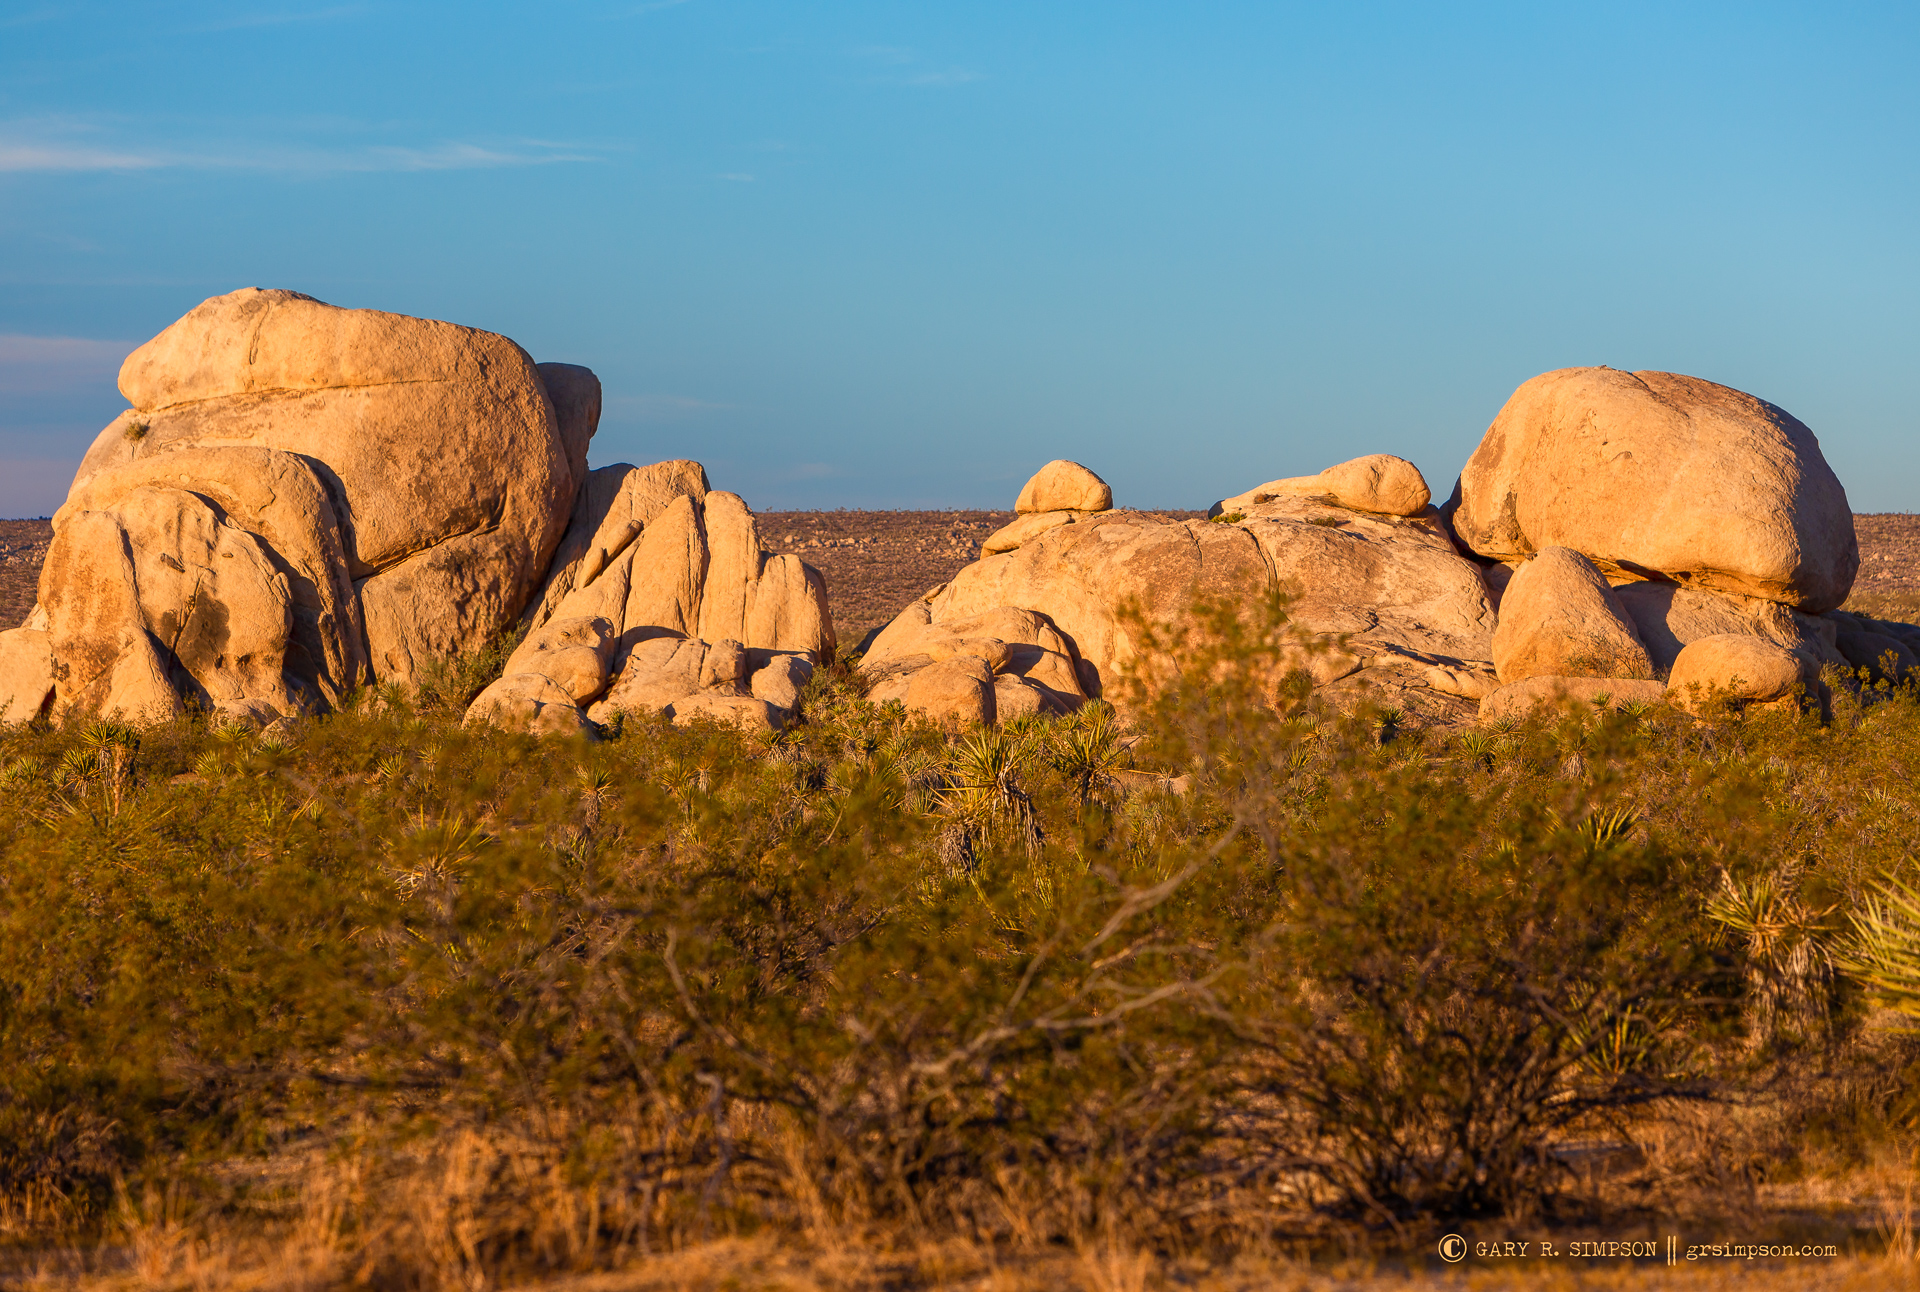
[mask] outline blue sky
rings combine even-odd
[[[1858,510],[1913,510],[1920,501],[1919,9],[1889,4],[855,3],[688,0],[672,3],[0,2],[0,516],[49,513],[91,436],[124,405],[113,386],[120,357],[206,296],[248,285],[296,288],[331,302],[448,319],[509,334],[536,357],[589,364],[608,394],[594,464],[692,456],[756,507],[1009,506],[1026,475],[1054,456],[1083,460],[1112,482],[1119,505],[1196,507],[1269,479],[1380,450],[1412,458],[1442,496],[1505,397],[1535,372],[1582,363],[1673,370],[1725,382],[1779,403],[1813,426]]]

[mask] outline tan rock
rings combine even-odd
[[[1024,515],[1060,511],[1099,512],[1112,508],[1111,488],[1092,471],[1077,463],[1066,460],[1055,460],[1042,467],[1023,487],[1016,502],[1016,512]]]
[[[697,636],[700,622],[702,591],[708,568],[708,548],[700,509],[693,499],[683,495],[672,499],[655,521],[648,525],[633,548],[628,599],[622,615],[623,643],[631,642],[639,631],[658,630],[689,637]]]
[[[30,721],[45,711],[53,696],[52,659],[49,635],[46,631],[23,627],[0,632],[0,724],[15,725]]]
[[[707,644],[681,636],[665,635],[644,640],[633,646],[607,694],[588,711],[593,720],[605,723],[615,712],[628,711],[666,710],[676,701],[700,691]]]
[[[606,688],[617,637],[612,623],[602,616],[550,620],[527,635],[509,658],[504,670],[506,674],[538,673],[549,678],[566,690],[576,704],[587,704]]]
[[[1346,509],[1400,516],[1420,515],[1430,504],[1431,493],[1419,469],[1408,460],[1385,454],[1372,454],[1338,464],[1312,476],[1278,479],[1214,505],[1209,516],[1240,513],[1283,496],[1321,499]]]
[[[1515,573],[1504,594],[1498,624],[1492,636],[1492,660],[1502,684],[1540,676],[1576,676],[1651,679],[1653,666],[1629,615],[1600,572],[1584,556],[1568,548],[1545,548]]]
[[[568,596],[593,584],[627,549],[647,525],[660,515],[674,498],[685,495],[699,502],[710,491],[703,468],[697,462],[674,460],[642,468],[621,464],[590,471],[575,503],[569,526],[552,560],[545,583],[523,617],[530,628],[554,616]],[[623,615],[617,608],[612,618],[617,622]]]
[[[320,468],[337,513],[348,575],[357,582],[373,669],[383,679],[405,680],[426,661],[478,650],[516,618],[542,576],[563,529],[578,485],[547,386],[523,351],[506,338],[456,325],[367,310],[339,310],[294,292],[247,290],[209,299],[128,358],[120,382],[136,413],[109,426],[89,449],[75,483],[83,487],[99,472],[188,448],[246,446],[298,455]]]
[[[723,491],[709,492],[704,501],[704,525],[709,554],[702,590],[697,636],[712,643],[724,639],[743,640],[748,637],[747,615],[754,584],[758,581],[763,554],[756,523],[750,510],[738,495]]]
[[[870,645],[859,666],[864,674],[883,686],[890,677],[903,677],[929,665],[961,655],[980,660],[994,676],[1014,676],[1040,689],[1052,712],[1069,712],[1085,701],[1071,642],[1043,615],[1009,606],[935,625],[930,622],[931,609],[923,602],[915,602],[902,612]],[[896,696],[883,689],[881,698],[904,698],[904,688]]]
[[[791,555],[777,555],[764,558],[749,598],[744,642],[753,648],[805,652],[811,659],[824,660],[836,644],[826,585],[820,572]]]
[[[1817,668],[1810,659],[1778,644],[1744,633],[1706,635],[1693,640],[1680,651],[1668,680],[1668,701],[1692,713],[1706,712],[1715,702],[1769,702],[1788,698],[1800,690],[1815,696],[1819,683]]]
[[[602,386],[596,375],[583,365],[549,362],[536,365],[536,370],[554,408],[557,430],[576,494],[582,493],[588,474],[587,463],[590,440],[596,432],[603,405]]]
[[[747,651],[740,642],[730,639],[723,639],[710,644],[702,661],[699,678],[701,689],[728,694],[738,694],[745,689],[749,675],[749,660]]]
[[[1082,513],[1067,511],[1050,511],[1036,514],[1018,516],[1014,521],[996,531],[981,543],[980,555],[987,556],[1014,550],[1030,539],[1060,525],[1072,523]]]
[[[180,712],[180,700],[168,679],[166,665],[144,625],[127,537],[113,513],[81,510],[68,515],[50,543],[42,572],[41,603],[48,613],[55,716],[75,711],[133,723],[162,722]]]
[[[1614,594],[1629,614],[1657,672],[1670,671],[1685,646],[1702,638],[1728,634],[1746,635],[1790,649],[1803,648],[1810,658],[1819,659],[1821,652],[1817,635],[1800,625],[1792,611],[1776,602],[1729,595],[1657,581],[1637,581],[1614,586]]]
[[[803,654],[776,653],[750,675],[749,686],[751,695],[789,713],[797,708],[802,693],[812,677],[816,666]]]
[[[1598,705],[1604,696],[1609,708],[1633,703],[1658,703],[1666,698],[1666,686],[1658,681],[1610,678],[1533,676],[1498,688],[1480,701],[1479,715],[1483,723],[1522,718],[1539,705],[1571,701],[1586,705]]]
[[[1497,675],[1491,669],[1483,670],[1434,664],[1426,666],[1425,681],[1430,688],[1441,693],[1479,701],[1501,687]]]
[[[188,491],[216,510],[221,521],[253,534],[264,546],[266,557],[285,578],[291,599],[292,628],[285,649],[284,668],[288,681],[326,705],[337,704],[368,675],[365,636],[359,602],[347,573],[342,531],[325,482],[308,461],[293,454],[238,445],[180,449],[95,473],[72,489],[67,502],[54,518],[56,529],[71,510],[108,510],[137,490],[148,486]]]
[[[1009,674],[993,678],[995,723],[1004,724],[1019,719],[1056,711],[1052,706],[1047,692],[1023,678]]]
[[[1581,368],[1548,372],[1522,385],[1502,409],[1462,472],[1450,518],[1463,543],[1479,554],[1508,561],[1554,545],[1578,550],[1603,567],[1819,611],[1843,602],[1859,565],[1848,499],[1807,427],[1777,407],[1715,383],[1668,373]]]
[[[1083,694],[1099,694],[1138,652],[1121,607],[1137,603],[1150,623],[1174,629],[1191,624],[1190,609],[1197,594],[1226,599],[1254,609],[1275,586],[1291,589],[1293,622],[1332,643],[1344,639],[1342,673],[1384,652],[1469,671],[1489,657],[1494,620],[1478,568],[1459,556],[1432,509],[1412,519],[1343,512],[1339,524],[1325,525],[1326,507],[1299,496],[1282,496],[1254,506],[1238,523],[1179,522],[1145,513],[1110,513],[1052,529],[1007,553],[986,557],[964,569],[930,599],[923,619],[911,606],[870,645],[863,670],[926,648],[917,635],[930,625],[960,636],[955,625],[1004,611],[1042,614],[1058,636],[1059,672],[1071,669]],[[1328,651],[1318,663],[1329,668],[1342,657]]]
[[[675,701],[666,710],[676,726],[685,726],[707,721],[734,727],[748,734],[773,734],[783,725],[784,716],[765,701],[753,697],[700,692]]]
[[[216,712],[259,724],[299,711],[298,699],[287,686],[285,659],[293,623],[291,590],[258,537],[224,522],[202,498],[186,491],[148,486],[122,497],[110,511],[123,531],[134,570],[139,622],[160,649],[160,661],[173,664],[172,681],[195,692]]]
[[[906,708],[944,725],[955,726],[992,725],[996,722],[995,688],[992,674],[984,663],[972,656],[955,656],[919,670],[908,677],[903,702]]]
[[[464,726],[492,725],[505,730],[522,731],[537,735],[577,735],[589,732],[584,715],[561,684],[543,674],[523,673],[505,675],[485,688],[469,707],[463,721]]]

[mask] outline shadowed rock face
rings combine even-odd
[[[1821,454],[1815,434],[1784,410],[1722,385],[1668,373],[1579,368],[1546,373],[1523,384],[1503,407],[1465,467],[1449,508],[1452,527],[1469,550],[1507,562],[1550,546],[1571,547],[1607,571],[1768,600],[1817,613],[1844,602],[1859,565],[1858,549],[1845,492]]]

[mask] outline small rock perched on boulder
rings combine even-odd
[[[1324,499],[1347,509],[1399,516],[1418,516],[1428,508],[1432,494],[1415,464],[1388,454],[1372,454],[1330,467],[1314,476],[1283,478],[1214,504],[1208,516],[1237,513],[1285,495]]]
[[[1098,512],[1112,508],[1112,490],[1098,475],[1078,463],[1066,460],[1054,460],[1041,468],[1024,486],[1017,499],[1015,511],[1023,516],[1058,511]]]
[[[1080,464],[1062,459],[1048,463],[1025,484],[1016,503],[1017,519],[983,540],[980,553],[985,557],[1013,550],[1048,530],[1111,510],[1111,489],[1099,476]]]

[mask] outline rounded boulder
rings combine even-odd
[[[1524,383],[1502,408],[1464,468],[1450,509],[1453,526],[1463,544],[1482,556],[1508,561],[1554,545],[1578,550],[1603,567],[1661,577],[1686,585],[1770,600],[1816,612],[1844,602],[1860,563],[1847,496],[1810,429],[1786,411],[1737,390],[1693,377],[1654,371],[1624,372],[1598,367],[1552,371]]]
[[[1669,679],[1669,699],[1679,707],[1698,713],[1718,699],[1740,703],[1777,701],[1793,695],[1798,687],[1811,688],[1817,684],[1817,671],[1810,660],[1780,645],[1749,634],[1728,633],[1700,637],[1685,646],[1676,657]]]
[[[1060,511],[1096,512],[1112,508],[1112,492],[1107,483],[1091,470],[1078,463],[1066,460],[1054,460],[1043,467],[1023,486],[1016,503],[1016,512],[1023,515]]]
[[[1502,684],[1538,676],[1649,679],[1654,676],[1651,661],[1624,606],[1595,566],[1577,551],[1556,547],[1543,550],[1515,571],[1502,597],[1498,621],[1492,637],[1492,660]]]

